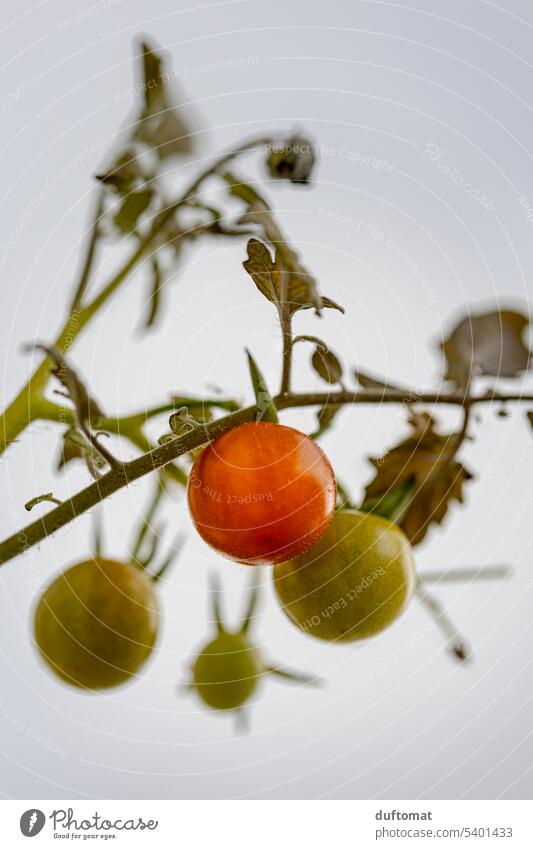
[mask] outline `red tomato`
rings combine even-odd
[[[283,562],[306,551],[324,532],[334,513],[336,498],[336,485],[333,469],[320,447],[306,435],[292,428],[268,422],[253,422],[235,428],[213,441],[195,461],[189,479],[188,498],[191,515],[196,528],[205,542],[222,554],[234,560],[250,564],[274,564]]]

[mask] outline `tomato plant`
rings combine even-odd
[[[477,434],[476,408],[495,406],[502,423],[511,404],[533,404],[533,394],[510,383],[526,376],[533,360],[525,339],[529,316],[516,308],[475,309],[455,322],[437,345],[445,363],[438,389],[419,391],[344,362],[325,340],[307,332],[294,334],[294,322],[345,310],[326,294],[287,235],[258,179],[247,181],[238,173],[246,154],[258,154],[269,184],[283,180],[298,188],[312,183],[317,147],[302,134],[262,133],[222,153],[176,191],[165,178],[183,173],[196,141],[181,108],[174,110],[167,86],[171,76],[158,52],[144,42],[140,49],[143,80],[140,106],[123,134],[123,146],[111,156],[99,174],[87,248],[60,327],[51,341],[30,346],[40,360],[30,377],[0,415],[0,453],[10,448],[33,422],[45,422],[59,431],[59,470],[82,461],[93,481],[60,499],[50,491],[30,499],[25,508],[42,510],[40,517],[0,541],[0,565],[15,559],[127,486],[152,474],[157,480],[157,494],[143,519],[132,555],[124,561],[96,557],[79,562],[56,578],[44,592],[35,611],[35,639],[41,655],[60,679],[87,690],[111,687],[136,675],[153,650],[158,630],[158,608],[153,582],[167,568],[169,558],[153,577],[147,569],[159,544],[160,492],[187,486],[190,515],[199,534],[214,551],[243,564],[273,564],[276,593],[284,611],[300,629],[323,640],[349,642],[376,635],[397,620],[413,595],[433,614],[455,657],[464,660],[468,651],[440,605],[426,590],[429,577],[414,577],[412,548],[450,519],[449,505],[466,501],[477,473],[465,465],[464,448]],[[173,395],[127,413],[106,412],[71,361],[77,341],[142,269],[148,293],[141,323],[146,332],[156,333],[171,288],[164,285],[178,273],[185,251],[201,237],[233,242],[241,267],[239,285],[276,313],[281,339],[278,387],[269,387],[250,353],[246,352],[254,395],[249,404],[221,392]],[[217,631],[197,654],[190,684],[205,705],[222,710],[239,710],[251,699],[266,672],[284,673],[268,664],[243,627],[231,632],[217,617]],[[373,472],[362,497],[354,498],[362,483],[344,468],[338,480],[318,441],[335,426],[340,412],[363,404],[400,409],[407,434],[377,457],[367,458]],[[293,367],[295,347],[310,346],[310,376],[322,383],[308,391],[295,387]],[[285,410],[314,409],[317,420],[309,435],[278,422]],[[438,412],[444,407],[458,411],[458,422],[445,428]],[[452,578],[476,577],[476,570],[453,570]],[[533,415],[529,409],[522,423],[529,428]],[[49,390],[58,383],[61,402]],[[112,243],[111,263],[102,255]],[[501,577],[501,570],[484,570],[484,574]],[[163,417],[168,417],[170,432],[164,432]]]

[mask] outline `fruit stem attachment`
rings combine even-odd
[[[251,582],[248,601],[244,617],[240,629],[240,633],[244,635],[247,634],[252,623],[257,607],[260,595],[261,579],[261,573],[259,572],[257,578],[256,574],[256,570],[252,570]]]
[[[220,579],[217,573],[212,573],[209,575],[210,595],[210,602],[212,617],[214,623],[218,634],[224,633],[225,629],[221,611],[221,600],[222,588]]]

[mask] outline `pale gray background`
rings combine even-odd
[[[32,366],[19,347],[27,339],[51,339],[59,325],[87,220],[92,176],[132,106],[132,45],[135,34],[147,32],[168,49],[196,108],[203,147],[195,158],[204,162],[216,151],[262,129],[307,128],[326,149],[313,190],[264,185],[281,217],[329,295],[346,305],[346,317],[331,313],[321,324],[307,312],[296,321],[298,332],[319,332],[353,363],[417,386],[438,386],[442,367],[435,346],[450,321],[469,308],[500,303],[527,307],[533,260],[533,234],[517,199],[525,193],[533,203],[532,153],[533,13],[526,2],[423,2],[225,2],[201,5],[164,0],[96,3],[44,2],[3,6],[1,26],[1,280],[2,400],[10,398]],[[235,738],[231,721],[204,713],[193,698],[177,697],[174,689],[193,650],[208,634],[205,588],[208,571],[218,568],[225,579],[229,608],[237,616],[247,580],[240,570],[211,553],[192,532],[180,494],[166,505],[169,540],[177,528],[190,529],[185,552],[161,592],[166,615],[159,653],[138,682],[103,696],[91,697],[60,686],[36,660],[27,629],[37,587],[88,549],[90,518],[83,518],[1,572],[0,792],[9,797],[334,797],[528,797],[531,792],[532,589],[531,532],[533,442],[521,408],[504,421],[483,410],[477,441],[463,451],[471,467],[483,473],[467,492],[468,510],[453,509],[444,529],[433,530],[416,554],[421,569],[510,562],[517,569],[511,582],[442,588],[438,593],[474,648],[475,661],[461,669],[444,654],[442,638],[416,603],[390,631],[361,647],[328,647],[292,630],[268,594],[255,634],[272,658],[325,675],[329,687],[316,691],[267,683],[252,711],[252,734]],[[141,274],[134,278],[75,349],[74,356],[106,410],[124,412],[177,391],[198,391],[212,383],[250,399],[243,347],[250,345],[270,380],[277,379],[279,348],[275,315],[240,269],[245,245],[210,242],[190,253],[187,267],[168,292],[168,313],[162,331],[146,339],[136,331],[146,289]],[[51,488],[62,497],[88,480],[81,466],[56,481],[50,468],[57,452],[57,430],[40,425],[27,432],[1,465],[2,536],[26,521],[24,501]],[[357,498],[371,472],[365,456],[379,453],[405,433],[403,411],[391,409],[347,409],[323,445]],[[108,552],[124,557],[135,513],[143,508],[149,491],[144,483],[119,494],[105,507]],[[422,156],[429,142],[495,205],[489,212]],[[423,272],[426,285],[368,227],[392,237]],[[295,376],[299,387],[315,387],[302,345]],[[313,414],[292,412],[282,420],[310,429]],[[351,160],[368,155],[391,166],[381,172]],[[175,169],[176,187],[195,172],[193,163]],[[103,277],[119,262],[119,251],[106,258]],[[361,230],[337,216],[364,221]],[[450,411],[440,420],[454,424]]]

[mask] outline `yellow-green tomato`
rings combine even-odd
[[[219,710],[233,710],[241,708],[254,694],[264,673],[261,657],[257,648],[249,642],[243,633],[229,633],[222,631],[200,651],[193,666],[193,687],[203,702],[211,708]]]
[[[99,558],[94,558],[74,565],[54,579],[40,598],[35,613],[34,627],[36,643],[42,656],[57,675],[66,682],[84,689],[101,689],[115,686],[135,675],[151,653],[156,640],[158,628],[158,606],[152,579],[136,565]]]
[[[284,611],[293,623],[311,636],[328,641],[355,641],[375,635],[391,624],[402,612],[411,598],[415,582],[415,572],[411,546],[406,536],[396,525],[384,518],[352,510],[344,510],[336,513],[328,528],[316,544],[301,556],[274,567],[273,574],[275,591]]]

